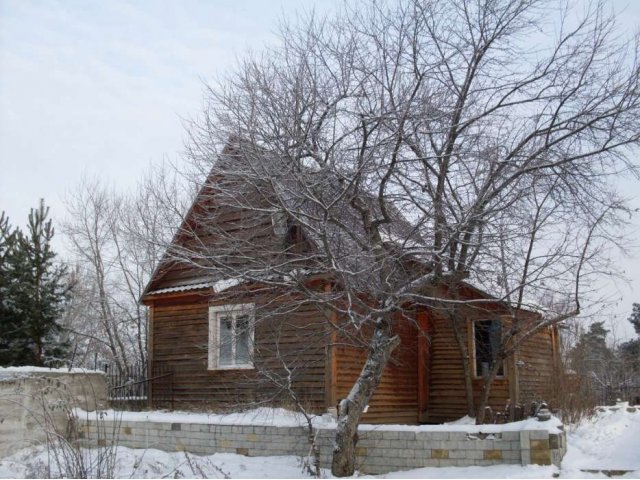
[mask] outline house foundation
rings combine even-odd
[[[551,433],[547,430],[504,431],[488,434],[459,431],[423,431],[388,425],[382,426],[364,425],[359,431],[359,439],[356,451],[358,471],[368,474],[378,474],[421,467],[482,466],[501,464],[520,464],[559,465],[566,450],[566,432]],[[83,445],[89,447],[104,444],[104,432],[118,431],[118,445],[134,448],[152,448],[167,451],[187,451],[194,454],[234,453],[249,456],[277,456],[284,455],[307,456],[310,450],[308,429],[303,427],[204,424],[200,423],[179,423],[148,421],[99,420],[89,419],[79,420],[80,435]],[[320,454],[322,467],[330,468],[335,428],[328,426],[313,429]]]

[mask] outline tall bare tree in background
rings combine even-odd
[[[181,189],[179,180],[166,164],[160,164],[144,177],[135,192],[128,195],[120,194],[103,182],[85,178],[67,198],[68,220],[64,226],[64,232],[75,258],[75,291],[66,315],[67,329],[72,336],[75,345],[74,360],[77,364],[94,367],[97,359],[114,367],[121,374],[129,374],[133,366],[146,369],[148,311],[137,302],[148,280],[181,218],[188,196]]]
[[[335,19],[311,18],[300,26],[284,26],[280,45],[260,56],[245,59],[234,74],[208,90],[205,114],[191,125],[189,156],[214,183],[202,189],[217,212],[194,206],[194,221],[180,234],[191,239],[169,252],[174,261],[193,263],[221,281],[248,282],[330,312],[329,327],[367,347],[367,359],[349,395],[341,401],[332,473],[340,476],[353,474],[357,425],[399,340],[392,332],[399,322],[413,320],[405,305],[424,305],[448,312],[454,330],[461,326],[460,305],[475,304],[455,295],[461,282],[470,282],[510,304],[513,313],[504,331],[478,406],[468,390],[469,411],[481,420],[500,361],[516,353],[522,342],[542,329],[579,314],[590,297],[591,280],[608,268],[608,249],[618,241],[626,204],[616,195],[611,179],[622,172],[636,172],[628,157],[638,142],[639,80],[637,39],[623,43],[615,34],[615,21],[597,4],[577,13],[543,0],[403,0],[390,7],[377,2],[362,3]],[[264,226],[269,219],[288,238],[303,238],[308,248],[290,249],[283,257],[281,246],[265,243]],[[212,215],[228,215],[232,209],[253,212],[256,223],[241,232],[219,227]],[[90,238],[97,231],[89,222],[77,244],[97,273],[114,262],[99,262]],[[472,362],[463,340],[459,341],[468,381]],[[540,314],[525,321],[517,313],[523,308],[534,309]],[[314,278],[332,279],[324,289],[312,288]],[[201,242],[202,234],[215,241]]]

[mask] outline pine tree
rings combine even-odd
[[[609,331],[604,326],[604,322],[594,322],[589,327],[588,331],[581,334],[575,346],[570,353],[570,360],[572,368],[575,372],[584,377],[589,379],[595,386],[604,386],[610,384],[614,381],[613,374],[610,367],[615,355],[606,343],[606,338]]]
[[[13,230],[10,225],[8,218],[3,211],[0,215],[0,364],[4,365],[8,363],[6,358],[11,356],[10,352],[13,339],[13,335],[15,320],[15,306],[14,297],[12,293],[15,289],[13,285],[14,278],[12,272],[13,260],[16,246],[17,230]]]
[[[640,335],[640,304],[636,303],[633,303],[632,308],[632,312],[628,319],[628,320],[633,326],[635,330],[636,334]]]
[[[4,305],[0,320],[1,336],[0,363],[4,365],[55,365],[63,357],[67,346],[60,339],[61,328],[58,322],[68,297],[68,288],[65,281],[66,267],[56,264],[55,259],[56,255],[51,248],[51,243],[54,233],[51,220],[47,220],[49,210],[41,200],[39,207],[30,211],[27,233],[17,230],[13,232],[3,263]]]
[[[624,365],[627,376],[627,381],[632,384],[636,384],[640,387],[640,338],[636,338],[628,341],[619,346],[619,353]],[[636,303],[633,303],[632,312],[628,319],[628,320],[633,326],[637,335],[640,336],[640,304]]]
[[[6,295],[8,286],[8,282],[6,270],[6,260],[12,247],[14,237],[9,224],[9,219],[6,217],[5,212],[0,212],[0,318],[3,318],[4,309],[8,308]]]

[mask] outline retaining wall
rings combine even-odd
[[[546,430],[505,431],[493,434],[471,434],[460,431],[406,431],[401,428],[365,426],[359,433],[357,452],[358,468],[362,473],[373,474],[431,466],[483,466],[499,464],[522,464],[559,465],[566,450],[566,433],[550,433]],[[309,455],[308,430],[300,427],[204,424],[197,423],[142,422],[110,420],[99,421],[89,418],[80,420],[80,434],[85,446],[105,445],[110,439],[105,437],[105,432],[119,431],[118,444],[133,448],[152,448],[168,451],[185,451],[202,455],[220,452],[235,453],[250,456]],[[323,467],[330,467],[335,432],[334,428],[318,428],[316,432]]]
[[[20,368],[0,368],[0,457],[9,455],[20,449],[46,441],[48,434],[67,434],[69,415],[74,407],[78,407],[87,410],[104,409],[107,405],[107,393],[105,374],[98,372],[71,372],[67,370],[41,369],[30,371]]]

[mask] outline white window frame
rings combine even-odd
[[[230,304],[230,305],[209,306],[209,331],[208,354],[208,370],[224,370],[255,369],[252,361],[255,332],[255,304]],[[250,332],[248,349],[250,361],[247,363],[235,363],[228,365],[219,365],[220,347],[220,318],[224,316],[232,316],[232,356],[235,357],[236,348],[236,318],[242,315],[248,315],[249,319],[249,328]]]

